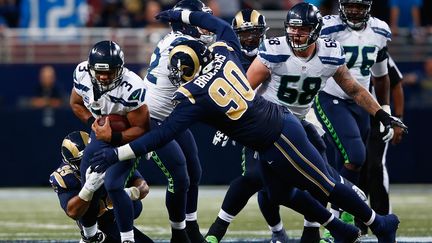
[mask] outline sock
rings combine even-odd
[[[304,243],[319,242],[321,237],[320,238],[319,226],[317,227],[311,227],[305,226],[303,229],[302,235],[301,236],[300,243]]]
[[[173,243],[191,243],[190,239],[189,239],[185,229],[177,229],[171,228],[172,233],[172,237],[170,242]]]
[[[184,220],[180,222],[176,222],[170,221],[171,227],[173,229],[175,229],[180,230],[185,229],[186,225],[186,221]]]
[[[281,220],[279,223],[273,226],[270,226],[269,224],[269,229],[273,232],[278,232],[282,230],[283,228],[283,224]]]
[[[135,241],[134,236],[134,232],[132,229],[131,231],[125,232],[120,232],[121,240],[122,242],[128,240],[133,242]]]
[[[202,243],[204,240],[204,238],[200,232],[199,227],[199,226],[196,220],[192,221],[186,221],[186,231],[190,240],[194,243]]]
[[[187,213],[186,216],[186,221],[197,221],[197,213],[196,211],[192,213]]]
[[[215,221],[211,226],[207,234],[207,236],[213,236],[217,238],[217,239],[219,243],[226,233],[227,230],[230,223],[225,221],[222,219],[218,217],[217,217]]]
[[[227,213],[222,209],[221,208],[218,214],[218,219],[222,219],[220,220],[224,221],[229,224],[230,223],[232,222],[235,217],[236,216],[231,215]]]
[[[83,225],[83,230],[84,236],[88,238],[92,237],[97,234],[98,227],[97,223],[95,224],[94,225],[89,227],[84,227]]]

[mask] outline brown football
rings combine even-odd
[[[131,126],[130,125],[126,116],[124,115],[112,114],[108,114],[110,115],[105,115],[101,116],[98,120],[98,125],[103,126],[105,123],[105,118],[108,117],[112,131],[117,132],[121,132],[129,128]]]

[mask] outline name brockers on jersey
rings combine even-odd
[[[210,79],[211,80],[213,76],[217,73],[224,63],[226,56],[216,53],[215,55],[214,64],[214,68],[212,71],[205,75],[201,75],[192,82],[201,88],[204,88]]]

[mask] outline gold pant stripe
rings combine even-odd
[[[298,156],[314,170],[320,175],[333,187],[336,185],[330,180],[328,178],[325,174],[321,171],[311,162],[299,151],[289,139],[282,134],[281,135],[282,139],[293,149]]]
[[[300,173],[323,191],[326,196],[329,196],[329,192],[318,182],[316,181],[307,173],[297,164],[295,162],[281,146],[276,142],[274,144],[279,150],[287,159]]]

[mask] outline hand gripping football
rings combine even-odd
[[[121,132],[131,127],[128,120],[126,116],[122,115],[114,114],[110,114],[108,115],[104,115],[99,118],[98,121],[97,120],[99,126],[103,126],[105,123],[105,119],[107,116],[110,122],[110,126],[113,132]]]

